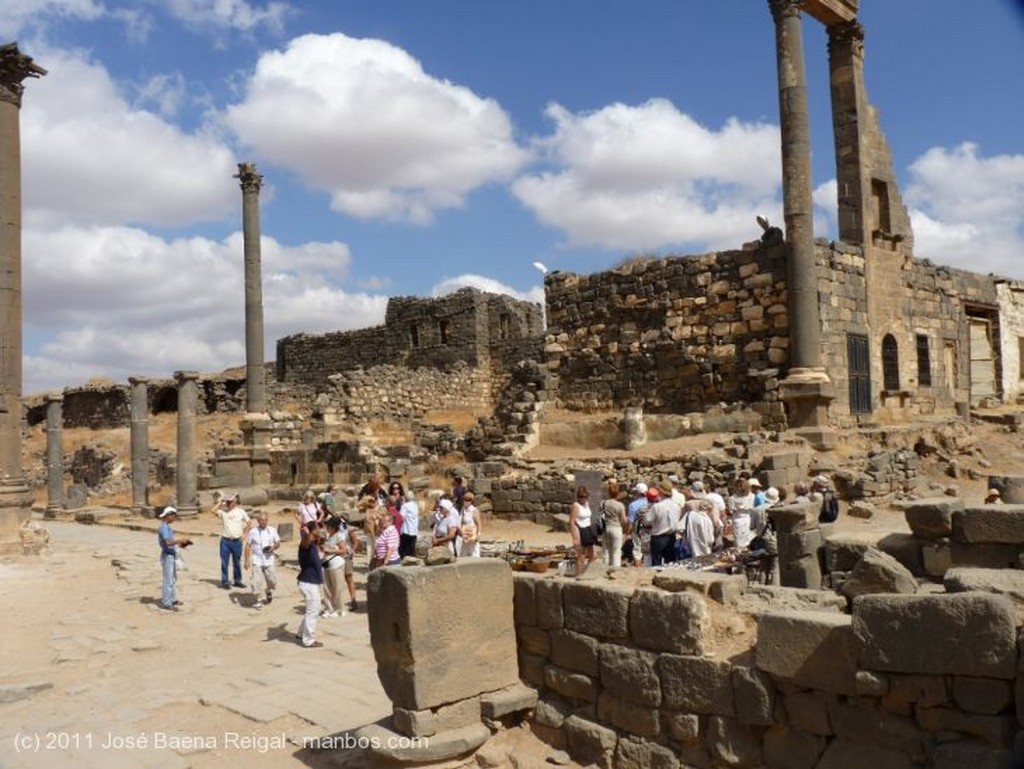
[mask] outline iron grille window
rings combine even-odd
[[[900,390],[898,344],[892,334],[887,334],[883,337],[882,345],[883,382],[885,390],[894,392]]]
[[[929,344],[927,335],[919,334],[916,337],[916,341],[918,372],[918,380],[919,386],[926,387],[930,387],[932,383],[931,377],[930,360]]]

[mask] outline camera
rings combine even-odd
[[[271,546],[267,546],[263,547],[262,551],[264,555],[269,555],[274,552],[273,551],[273,547]]]

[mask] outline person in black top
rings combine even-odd
[[[321,530],[314,521],[304,526],[298,550],[299,571],[298,580],[298,588],[304,599],[305,605],[305,613],[296,637],[305,648],[323,647],[323,643],[315,640],[317,618],[321,608],[321,587],[325,581],[318,547],[321,536]]]

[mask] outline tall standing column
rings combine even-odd
[[[788,250],[787,283],[791,367],[779,393],[788,406],[787,415],[791,428],[812,430],[811,442],[824,448],[834,437],[826,437],[822,428],[827,427],[827,408],[833,392],[831,383],[822,366],[818,277],[814,242],[810,131],[801,19],[803,0],[768,0],[775,25],[779,92],[785,232]]]
[[[149,455],[148,432],[148,379],[141,377],[130,377],[130,443],[132,486],[132,510],[139,514],[148,507]]]
[[[259,201],[262,178],[253,163],[238,163],[238,176],[243,195],[243,212],[246,352],[247,393],[247,413],[263,413],[267,412],[265,391],[266,385],[260,239],[261,235]]]
[[[177,493],[176,506],[180,515],[193,514],[198,511],[198,499],[196,457],[196,420],[198,371],[179,371],[174,374],[178,385],[177,466]]]
[[[46,421],[47,494],[46,517],[53,518],[63,507],[64,500],[63,485],[63,462],[62,439],[63,418],[62,409],[63,393],[48,393],[45,397],[46,407]]]
[[[13,44],[0,46],[0,553],[21,552],[20,526],[31,517],[32,494],[22,469],[21,443],[22,341],[20,111],[25,78],[45,76],[46,71],[36,65]]]

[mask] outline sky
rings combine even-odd
[[[237,162],[254,162],[264,178],[260,199],[266,359],[283,336],[367,327],[382,323],[388,296],[440,296],[467,285],[542,302],[543,274],[533,265],[585,274],[605,270],[638,255],[681,255],[736,248],[760,235],[756,214],[782,224],[777,82],[773,23],[765,0],[227,0],[5,0],[0,16],[0,41],[14,41],[49,74],[26,82],[21,112],[24,393],[58,390],[101,377],[124,383],[130,375],[165,377],[177,370],[218,371],[245,363],[243,248]],[[939,263],[1024,280],[1024,0],[899,0],[861,0],[867,86],[893,155],[895,172],[915,229],[916,255]],[[812,133],[816,236],[835,238],[835,170],[824,29],[808,17],[804,29]]]

